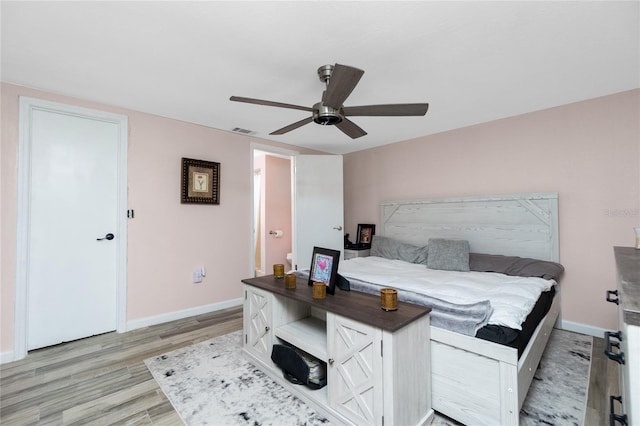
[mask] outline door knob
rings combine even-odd
[[[336,226],[338,227],[333,227],[333,229],[340,231],[343,229],[342,226]]]
[[[106,237],[101,238],[97,238],[97,241],[105,240],[110,240],[114,239],[114,235],[111,233],[109,233],[104,236]]]

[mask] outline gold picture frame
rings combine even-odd
[[[216,205],[220,204],[220,163],[216,162],[186,158],[182,158],[181,191],[181,204],[212,204]]]

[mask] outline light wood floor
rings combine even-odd
[[[144,364],[142,360],[237,330],[242,329],[242,306],[124,333],[109,333],[30,352],[26,359],[0,365],[0,425],[77,425],[84,424],[107,425],[119,424],[124,425],[178,425],[183,424]]]
[[[610,412],[609,401],[609,395],[619,395],[618,384],[618,368],[616,363],[610,360],[604,355],[605,343],[603,338],[594,338],[593,341],[589,380],[589,386],[587,398],[587,403],[585,415],[585,426],[595,426],[608,425]]]
[[[142,360],[242,328],[242,306],[119,334],[110,333],[31,352],[25,359],[0,366],[0,425],[77,425],[84,424],[107,425],[180,425],[181,421],[144,364]],[[585,423],[587,426],[608,424],[608,395],[617,393],[617,369],[614,363],[604,357],[604,339],[594,338]]]

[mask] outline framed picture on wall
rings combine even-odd
[[[333,295],[335,291],[335,287],[337,280],[337,273],[340,256],[340,251],[318,247],[314,247],[313,251],[310,271],[308,285],[312,286],[314,282],[324,282],[327,287],[326,292]]]
[[[220,163],[187,158],[182,158],[181,191],[181,204],[220,204]]]
[[[356,244],[361,248],[370,248],[373,235],[375,235],[375,224],[358,224]]]

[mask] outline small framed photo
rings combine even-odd
[[[340,254],[340,250],[335,250],[317,247],[314,247],[312,257],[308,285],[312,286],[314,282],[324,282],[327,286],[327,293],[334,295],[337,278],[337,273]]]
[[[194,159],[186,158],[182,158],[181,191],[181,204],[220,204],[220,163]]]
[[[358,224],[357,235],[356,243],[358,247],[363,248],[370,248],[373,235],[375,235],[375,224]]]

